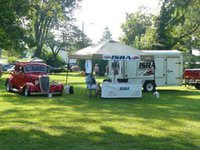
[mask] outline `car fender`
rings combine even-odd
[[[12,88],[12,81],[13,77],[8,77],[10,78],[7,78],[5,82],[5,87],[8,82]]]
[[[33,89],[35,85],[33,83],[29,82],[27,83],[23,86],[22,90],[23,92],[23,89],[27,86],[31,92],[32,90]]]
[[[10,83],[10,79],[8,77],[5,82],[5,87],[9,81]]]
[[[60,89],[62,91],[64,87],[63,84],[58,84],[58,86]]]

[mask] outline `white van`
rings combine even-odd
[[[119,78],[124,79],[124,78],[128,79],[128,82],[142,82],[144,91],[150,92],[155,90],[155,87],[160,86],[173,86],[182,85],[183,65],[183,56],[181,52],[176,50],[146,50],[142,51],[145,55],[153,55],[154,57],[154,62],[146,62],[141,60],[135,61],[121,61],[119,66],[120,66],[119,72],[116,76],[116,78],[121,79]],[[109,71],[112,71],[112,67],[110,67]],[[112,65],[112,62],[109,62],[110,66]],[[154,76],[154,71],[155,71],[155,75]],[[155,70],[153,68],[155,67]]]

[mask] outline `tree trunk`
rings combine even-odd
[[[37,46],[37,47],[34,53],[34,57],[36,57],[40,58],[41,56],[42,49],[43,45],[38,43]]]

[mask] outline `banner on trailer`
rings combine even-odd
[[[119,60],[117,61],[122,60],[120,61],[127,60],[125,61],[130,60],[139,60],[140,58],[140,56],[132,55],[116,55],[112,54],[114,55],[103,55],[103,60]]]
[[[140,75],[145,76],[152,76],[153,78],[155,71],[155,67],[156,69],[155,65],[154,56],[150,55],[144,55],[140,57],[140,60],[139,65],[137,69],[136,76],[142,76]]]

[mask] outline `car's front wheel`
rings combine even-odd
[[[58,96],[62,96],[63,92],[61,91],[58,95]]]
[[[11,92],[11,88],[9,82],[7,80],[6,85],[6,90],[7,92]]]
[[[24,91],[24,96],[29,96],[30,95],[30,91],[27,85],[26,88],[25,86],[23,93]]]
[[[195,87],[196,89],[200,90],[200,84],[196,84]]]

